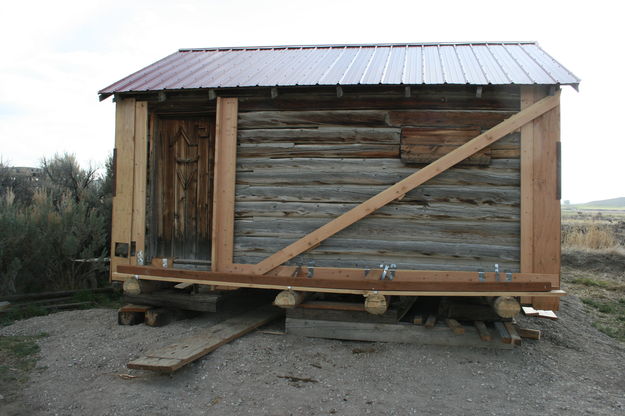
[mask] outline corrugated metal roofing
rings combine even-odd
[[[471,43],[430,43],[408,44],[280,46],[264,47],[239,47],[196,49],[183,49],[101,90],[101,99],[115,93],[212,88],[337,85],[407,85],[468,84],[472,85],[503,84],[556,84],[577,86],[580,80],[533,42],[475,42]]]

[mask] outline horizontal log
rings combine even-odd
[[[450,262],[455,259],[469,259],[474,260],[487,259],[489,266],[493,264],[493,259],[497,260],[514,262],[519,260],[519,247],[507,245],[491,245],[486,242],[478,243],[467,243],[424,241],[387,241],[340,238],[334,236],[324,241],[320,245],[306,253],[310,255],[316,254],[340,257],[344,255],[359,256],[366,258],[383,258],[387,256],[409,260],[418,256],[430,258],[438,257],[446,259]],[[234,248],[235,255],[248,254],[255,255],[267,253],[274,253],[294,240],[270,237],[244,237],[240,236],[235,238]]]
[[[420,127],[413,127],[409,128],[403,128],[401,134],[401,145],[400,149],[401,159],[403,163],[411,163],[428,164],[454,150],[476,136],[480,134],[481,130],[477,127],[454,128]],[[491,149],[488,147],[462,161],[459,165],[469,165],[488,166],[491,159]]]
[[[236,201],[288,201],[295,202],[300,201],[323,202],[361,202],[388,188],[384,186],[329,185],[307,186],[258,186],[236,185]],[[519,187],[490,187],[468,186],[432,186],[425,184],[407,193],[401,201],[403,203],[419,203],[426,205],[435,202],[447,202],[456,201],[474,205],[503,203],[508,204],[519,204],[520,192]]]
[[[431,202],[427,205],[400,202],[396,202],[383,207],[370,215],[369,218],[388,218],[408,220],[461,220],[519,221],[520,213],[518,204],[472,204],[464,202]],[[295,202],[258,201],[246,202],[240,201],[236,203],[235,213],[236,219],[243,219],[253,217],[281,218],[285,217],[302,218],[322,218],[329,219],[334,218],[354,207],[356,203]]]
[[[304,128],[294,129],[290,128],[270,129],[262,129],[238,130],[238,143],[242,144],[280,142],[299,144],[381,144],[394,145],[399,144],[400,128],[370,128],[348,127],[316,127],[314,128]]]
[[[314,170],[324,170],[331,169],[336,172],[362,171],[365,164],[370,164],[378,170],[399,169],[408,172],[414,172],[415,166],[407,166],[396,158],[379,158],[373,161],[365,158],[338,159],[334,160],[327,158],[282,158],[278,159],[266,158],[248,158],[237,160],[237,171],[240,172],[267,169],[295,169],[302,168]],[[519,161],[515,159],[492,160],[487,170],[510,171],[518,171],[520,166]],[[482,171],[487,169],[475,167],[464,167],[460,168],[452,167],[450,170],[462,169],[463,172],[468,171]],[[510,141],[514,140],[510,135]],[[507,138],[501,140],[509,140]]]
[[[447,154],[456,149],[460,145],[441,145],[443,146],[427,145],[402,144],[400,148],[401,159],[403,163],[412,164],[428,164]],[[458,166],[474,165],[479,166],[488,166],[491,160],[491,149],[485,149],[459,163]]]
[[[387,111],[379,110],[336,110],[334,111],[323,110],[319,111],[268,111],[246,112],[239,113],[238,122],[238,130],[269,128],[277,128],[281,127],[294,128],[322,126],[350,126],[355,127],[359,126],[382,127],[388,127],[386,121],[387,115]]]
[[[415,220],[409,221],[391,218],[365,218],[335,235],[340,238],[363,239],[375,241],[412,241],[467,242],[483,241],[490,244],[515,246],[519,244],[520,225],[515,222],[487,222],[477,221],[471,222],[443,220],[432,221],[426,220]],[[326,223],[328,219],[322,218],[293,218],[289,217],[277,218],[257,217],[252,219],[240,220],[235,221],[235,236],[262,237],[295,238],[308,233]]]
[[[513,111],[465,111],[461,110],[453,111],[401,110],[399,111],[389,111],[388,125],[397,127],[410,126],[418,127],[421,126],[442,126],[449,127],[476,126],[485,129],[493,127],[516,113]]]
[[[358,159],[360,163],[349,163],[345,160],[337,160],[329,159],[324,162],[319,159],[312,161],[301,160],[297,163],[277,163],[281,159],[273,159],[275,163],[267,162],[262,164],[246,163],[240,160],[239,167],[236,178],[237,184],[254,185],[266,185],[275,184],[311,185],[324,184],[391,185],[399,181],[423,167],[403,164],[399,159],[381,159],[392,163],[379,163],[377,161]],[[455,167],[430,180],[428,185],[467,185],[520,186],[520,175],[518,171],[509,169],[486,169],[463,167]]]
[[[476,126],[484,129],[492,127],[514,114],[516,111],[475,111],[458,109],[453,111],[443,110],[396,110],[392,111],[376,110],[343,110],[295,111],[268,111],[244,112],[239,114],[238,125],[239,130],[269,128],[295,128],[321,126],[349,126],[372,127],[431,126],[445,126],[449,127]]]
[[[264,144],[246,144],[237,146],[237,158],[250,158],[261,157],[265,158],[294,157],[340,158],[388,158],[399,157],[399,146],[395,144],[390,145],[372,144],[358,144],[304,145],[296,145],[292,143]]]

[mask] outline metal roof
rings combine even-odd
[[[548,84],[571,85],[576,88],[580,80],[539,47],[536,42],[460,42],[456,43],[437,43],[285,46],[182,49],[99,91],[102,99],[116,93],[213,88],[306,86],[324,85],[430,85],[453,84],[467,85]]]

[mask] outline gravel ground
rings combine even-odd
[[[540,341],[525,340],[522,346],[510,351],[311,339],[255,332],[222,347],[211,354],[170,376],[126,369],[125,364],[143,352],[192,334],[196,328],[212,325],[220,317],[208,316],[173,323],[163,328],[117,326],[115,310],[100,309],[64,312],[17,322],[0,330],[0,335],[34,335],[44,332],[50,334],[40,340],[40,358],[30,380],[14,400],[0,400],[1,415],[344,415],[381,414],[500,415],[577,414],[610,415],[625,414],[625,346],[593,329],[580,301],[572,296],[564,298],[559,322],[521,317],[522,326],[543,329],[544,338]],[[287,377],[309,379],[301,382]]]

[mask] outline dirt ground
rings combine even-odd
[[[564,299],[559,321],[521,318],[522,326],[543,329],[544,338],[540,341],[525,340],[523,345],[513,350],[497,350],[311,339],[254,332],[225,346],[169,376],[125,369],[125,364],[146,350],[165,345],[223,317],[207,315],[157,328],[144,326],[117,326],[116,311],[109,309],[64,312],[17,322],[0,330],[0,335],[36,335],[45,331],[48,335],[38,340],[41,349],[37,366],[20,392],[4,393],[0,403],[0,415],[344,415],[379,414],[500,415],[575,414],[610,415],[625,414],[625,345],[595,330],[580,301],[572,296]],[[280,323],[273,323],[270,329],[280,329]],[[287,377],[298,377],[309,381],[295,381]]]

